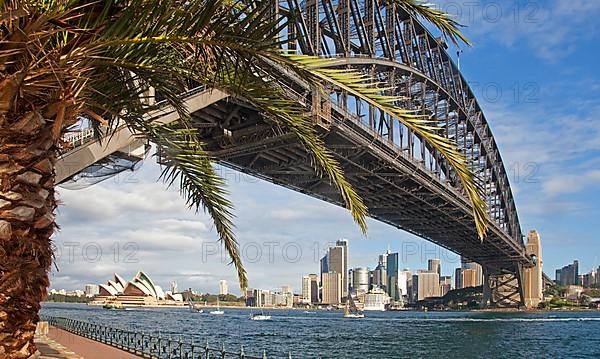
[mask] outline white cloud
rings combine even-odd
[[[600,169],[587,172],[576,175],[561,175],[549,178],[544,184],[543,188],[546,193],[552,196],[559,194],[580,192],[585,190],[589,186],[597,187],[600,182]]]

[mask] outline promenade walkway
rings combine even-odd
[[[58,328],[50,326],[47,334],[42,334],[36,335],[35,343],[41,355],[39,358],[44,359],[108,359],[139,359],[140,357],[102,343],[76,335]]]

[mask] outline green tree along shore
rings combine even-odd
[[[94,299],[92,297],[82,296],[69,296],[61,294],[49,294],[45,301],[46,302],[69,303],[87,303],[89,302]]]

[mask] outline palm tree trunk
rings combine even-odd
[[[10,115],[6,112],[0,116],[0,358],[27,358],[37,351],[33,342],[41,302],[45,297],[48,284],[48,274],[52,261],[51,236],[55,228],[53,212],[56,206],[54,194],[54,165],[56,158],[56,136],[52,130],[52,122],[48,123],[38,111],[30,111],[14,117],[11,110]]]

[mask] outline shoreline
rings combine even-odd
[[[582,308],[567,308],[538,309],[512,308],[499,308],[462,310],[456,310],[452,309],[446,310],[431,310],[425,312],[466,312],[499,313],[533,313],[556,312],[596,312],[600,309]],[[312,311],[340,311],[343,309],[336,309],[326,310],[317,308],[281,307],[252,307],[237,305],[223,305],[221,304],[219,308],[223,310],[228,308],[232,309],[253,310],[275,310]],[[124,305],[124,309],[178,309],[189,310],[188,306],[185,304],[183,305],[146,305],[142,306],[136,305]],[[43,304],[78,305],[85,305],[91,307],[102,307],[102,305],[84,303],[62,302],[42,302]],[[400,310],[388,310],[380,312],[424,312],[426,311],[418,310],[411,308]],[[203,305],[198,304],[194,307],[204,309],[216,309],[218,305]]]

